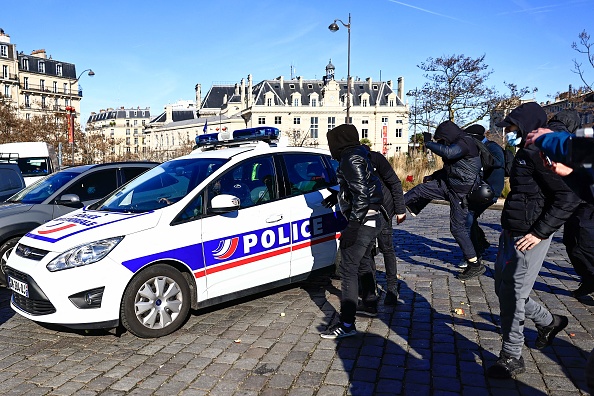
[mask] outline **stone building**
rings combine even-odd
[[[235,84],[214,84],[202,99],[202,84],[195,85],[197,118],[159,123],[151,122],[145,130],[155,148],[159,140],[156,136],[176,133],[182,137],[187,136],[191,139],[199,134],[254,127],[264,125],[278,127],[293,145],[312,145],[327,149],[326,132],[336,126],[346,121],[347,80],[335,80],[335,66],[330,62],[326,67],[324,78],[320,80],[300,77],[285,79],[281,76],[271,80],[264,80],[254,84],[251,75]],[[403,103],[404,79],[399,77],[396,88],[392,81],[373,81],[370,77],[362,81],[351,77],[351,95],[350,118],[359,131],[361,138],[369,139],[374,150],[390,155],[407,152],[408,142],[408,106]]]
[[[43,49],[32,51],[29,55],[17,51],[16,44],[11,43],[10,36],[0,29],[0,98],[15,109],[19,117],[26,119],[39,115],[52,115],[57,116],[67,114],[66,107],[71,106],[75,109],[76,117],[80,117],[80,102],[82,98],[82,90],[78,84],[76,69],[74,64],[53,59]]]

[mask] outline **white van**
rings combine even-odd
[[[41,178],[58,170],[58,160],[54,148],[50,144],[43,142],[16,142],[14,143],[0,144],[0,160],[5,160],[8,162],[14,162],[18,163],[21,172],[27,186]]]
[[[120,323],[138,337],[158,337],[171,333],[183,324],[190,311],[307,278],[314,270],[333,269],[337,253],[339,232],[347,223],[335,208],[326,208],[321,202],[337,187],[336,164],[327,150],[301,147],[278,147],[260,142],[234,148],[197,150],[188,155],[168,161],[149,170],[97,203],[47,222],[23,237],[8,258],[6,272],[9,286],[12,291],[11,306],[18,313],[32,320],[78,328],[117,327]]]

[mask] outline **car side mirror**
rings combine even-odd
[[[238,210],[240,206],[240,199],[236,196],[225,194],[221,194],[214,197],[211,201],[211,208],[210,208],[213,213],[220,214],[227,213],[233,211]]]
[[[74,194],[65,194],[61,196],[56,200],[56,204],[76,208],[81,208],[85,205],[80,201],[80,197],[78,195]]]

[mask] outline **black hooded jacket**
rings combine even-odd
[[[391,219],[394,215],[405,214],[406,210],[401,182],[390,163],[381,153],[370,150],[370,156],[375,172],[382,182],[383,200],[383,205],[387,212]]]
[[[555,232],[570,216],[579,204],[580,200],[571,190],[559,176],[544,166],[538,147],[531,145],[527,148],[523,147],[527,134],[533,130],[545,126],[547,118],[543,109],[537,103],[526,103],[513,110],[505,120],[519,127],[518,136],[522,135],[522,142],[516,154],[509,179],[511,190],[506,198],[501,219],[502,228],[513,232],[519,236],[531,233],[542,239],[547,238]]]
[[[355,127],[349,124],[345,124],[335,127],[326,134],[330,151],[333,158],[339,161],[337,176],[340,187],[338,198],[341,211],[348,221],[356,221],[362,225],[369,210],[379,210],[383,202],[383,197],[381,181],[375,174],[368,149],[359,143],[358,133]]]
[[[478,149],[472,138],[454,123],[450,121],[445,121],[438,126],[434,135],[435,141],[443,141],[443,144],[436,142],[429,142],[425,143],[426,147],[434,153],[442,158],[444,162],[443,168],[432,175],[435,179],[440,178],[444,180],[449,188],[455,192],[464,195],[468,194],[480,180],[481,162]]]

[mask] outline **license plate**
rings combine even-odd
[[[24,296],[28,298],[29,296],[28,284],[24,282],[22,282],[9,276],[8,275],[9,287],[13,292],[14,292]]]

